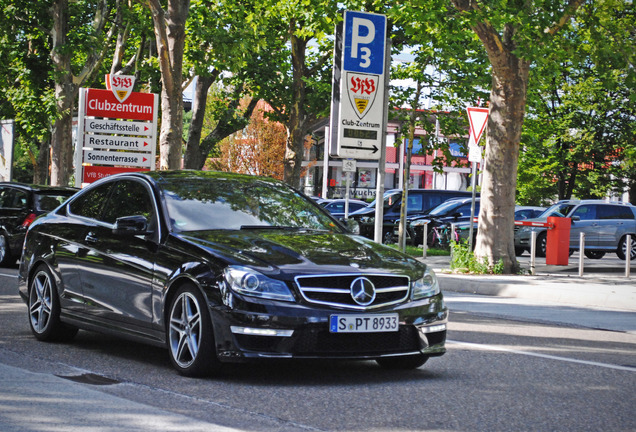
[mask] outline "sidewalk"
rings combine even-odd
[[[568,266],[545,266],[545,258],[536,258],[536,275],[476,275],[454,274],[450,272],[450,256],[429,256],[420,260],[432,266],[436,273],[443,291],[535,300],[563,304],[604,309],[614,309],[626,311],[636,311],[636,262],[631,263],[631,278],[625,277],[625,261],[607,258],[586,261],[583,278],[578,276],[578,252],[570,258]],[[517,257],[523,268],[529,269],[529,256]]]

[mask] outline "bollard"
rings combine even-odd
[[[536,245],[537,235],[536,231],[532,231],[531,234],[531,247],[530,254],[531,252],[530,269],[531,275],[535,275],[536,271],[535,261],[536,257]]]
[[[450,254],[450,259],[452,263],[453,261],[453,248],[451,243],[455,240],[455,230],[456,232],[455,224],[453,223],[451,223],[451,232],[449,240]]]
[[[427,224],[428,223],[424,224],[423,233],[423,258],[426,258],[427,256]]]
[[[630,276],[631,259],[632,241],[632,237],[629,233],[626,238],[626,257],[625,263],[626,261],[625,270],[625,277],[629,278]]]
[[[584,272],[584,260],[585,238],[585,233],[581,231],[580,235],[579,254],[579,277],[582,277]]]

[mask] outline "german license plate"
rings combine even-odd
[[[399,315],[395,313],[393,314],[377,314],[373,315],[365,314],[352,315],[354,314],[330,315],[330,333],[358,333],[381,332],[396,332],[399,328]]]

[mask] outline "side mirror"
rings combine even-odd
[[[148,221],[146,217],[139,215],[129,216],[123,217],[116,219],[113,231],[114,235],[142,235],[151,234],[148,230]]]
[[[571,218],[572,222],[577,221],[578,221],[580,220],[580,216],[572,216]]]

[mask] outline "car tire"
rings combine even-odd
[[[13,257],[9,248],[7,237],[3,234],[0,234],[0,266],[7,266],[11,264],[15,263],[15,259]]]
[[[58,294],[54,279],[50,271],[45,265],[41,265],[36,270],[30,281],[29,287],[28,310],[30,327],[34,335],[38,340],[45,341],[70,341],[78,333],[78,328],[65,324],[60,321],[60,307]]]
[[[420,355],[415,355],[400,357],[389,357],[376,359],[376,361],[381,367],[385,369],[398,370],[402,370],[415,369],[420,367],[426,363],[429,357],[428,355],[418,354]]]
[[[587,258],[592,259],[600,259],[604,257],[605,253],[606,252],[590,250],[586,250],[584,253]]]
[[[215,353],[213,331],[210,314],[207,308],[207,304],[201,292],[193,284],[186,284],[179,288],[173,298],[168,309],[169,313],[166,322],[167,339],[170,358],[173,365],[182,376],[197,377],[210,375],[218,369],[220,364]]]
[[[616,251],[617,256],[622,260],[626,260],[627,254],[627,236],[623,236],[620,241],[618,247]],[[636,260],[636,235],[632,233],[631,238],[631,247],[630,260]]]
[[[544,257],[546,256],[547,244],[547,234],[546,232],[542,232],[537,235],[536,244],[536,255],[539,257]]]

